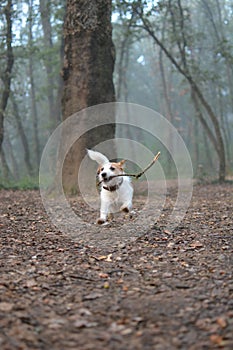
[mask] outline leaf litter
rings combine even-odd
[[[189,349],[193,350],[206,349],[233,349],[233,326],[232,233],[232,188],[231,184],[217,185],[209,184],[195,186],[192,201],[187,213],[181,224],[172,232],[166,229],[166,218],[175,199],[176,189],[169,189],[166,203],[158,222],[144,230],[147,225],[146,218],[134,229],[145,232],[132,241],[95,247],[63,235],[50,222],[44,210],[38,191],[0,191],[0,254],[1,258],[0,301],[0,350],[51,349],[55,350],[72,349],[92,350],[105,349],[125,349],[129,350],[146,349]],[[76,211],[84,210],[86,217],[91,223],[95,221],[96,212],[80,205],[78,198],[71,201]],[[122,224],[115,219],[107,229],[112,241],[116,243],[116,231]],[[141,209],[144,202],[139,199],[135,201],[137,214]]]

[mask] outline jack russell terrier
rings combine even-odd
[[[92,160],[96,161],[99,165],[97,172],[97,181],[100,186],[100,197],[101,201],[100,216],[98,220],[97,219],[97,224],[104,224],[107,222],[108,216],[120,210],[127,213],[131,210],[132,206],[133,189],[130,178],[127,176],[120,176],[121,174],[125,174],[123,169],[125,160],[118,162],[110,162],[106,156],[99,152],[91,150],[87,150],[89,156]]]

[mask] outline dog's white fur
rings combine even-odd
[[[131,184],[130,178],[126,176],[122,176],[111,178],[112,175],[118,175],[124,173],[123,166],[125,162],[124,160],[117,163],[109,161],[107,157],[101,153],[91,150],[87,150],[89,156],[92,160],[96,161],[99,165],[97,172],[98,181],[100,184],[100,197],[101,201],[100,216],[96,223],[101,224],[106,223],[108,216],[113,213],[120,210],[125,212],[129,212],[131,210],[132,206],[133,188]]]

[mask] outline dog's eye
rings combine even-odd
[[[112,165],[110,168],[111,171],[114,171],[115,169]]]
[[[102,172],[104,170],[103,166],[100,170]]]

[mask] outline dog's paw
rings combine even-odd
[[[121,211],[125,213],[129,213],[129,208],[125,206],[122,206],[120,209]]]
[[[99,218],[96,223],[99,225],[102,225],[106,223],[106,220],[105,220],[101,218]]]

